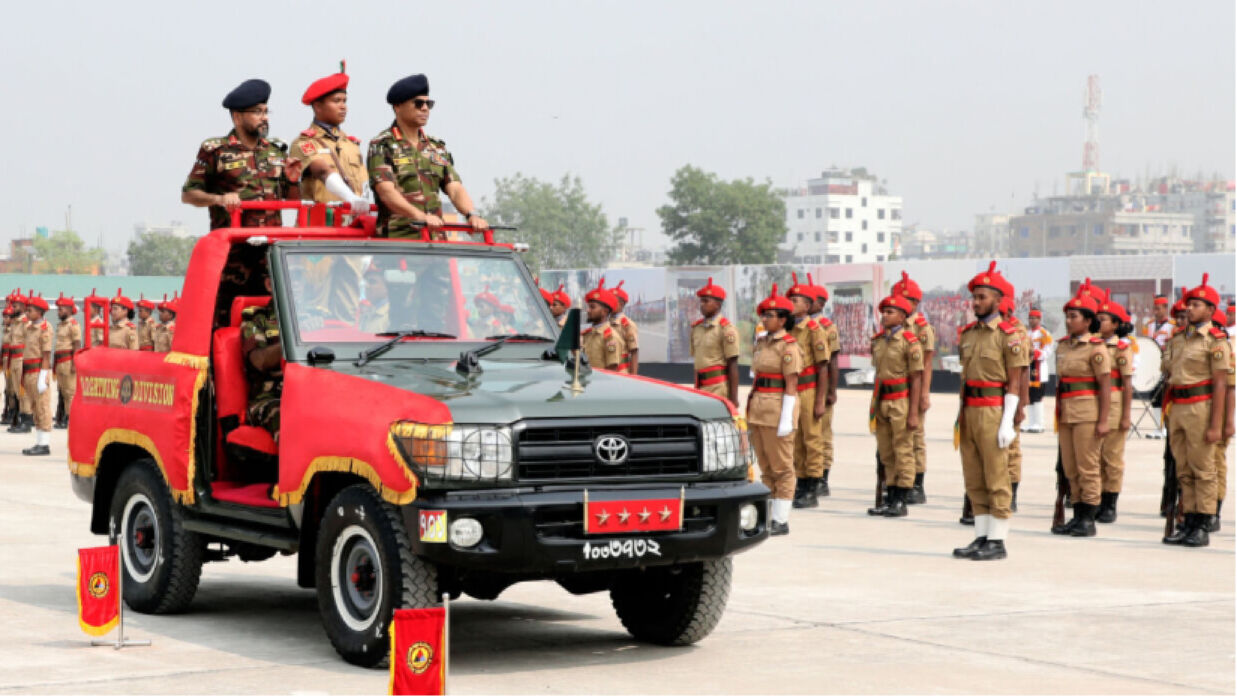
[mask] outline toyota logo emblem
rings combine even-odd
[[[594,445],[595,453],[599,462],[604,465],[621,465],[627,460],[629,453],[629,446],[626,440],[620,436],[612,434],[606,434],[597,438]]]

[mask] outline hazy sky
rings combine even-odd
[[[311,119],[299,98],[307,84],[348,60],[350,114],[344,129],[368,142],[392,118],[383,96],[393,80],[425,71],[437,104],[428,131],[446,140],[465,183],[478,200],[492,191],[494,179],[519,172],[551,181],[574,172],[613,221],[623,215],[653,236],[672,172],[688,162],[731,178],[771,179],[778,186],[798,185],[831,166],[867,166],[904,197],[904,221],[932,228],[971,226],[975,212],[1021,210],[1036,189],[1045,195],[1082,161],[1082,91],[1088,74],[1100,74],[1104,95],[1100,121],[1101,167],[1131,177],[1176,166],[1181,172],[1234,174],[1234,4],[1229,0],[1201,2],[720,2],[624,2],[302,2],[12,3],[7,6],[1,125],[9,135],[7,165],[0,173],[5,218],[0,237],[11,238],[38,225],[63,226],[65,207],[72,204],[74,226],[91,243],[101,235],[108,249],[124,248],[136,222],[180,220],[205,233],[208,214],[179,203],[179,191],[201,139],[226,134],[231,124],[219,101],[240,80],[259,76],[272,83],[272,134],[290,141]]]

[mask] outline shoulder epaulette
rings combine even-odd
[[[312,137],[316,134],[315,130],[311,127],[304,130],[300,132],[300,135],[307,137]]]
[[[242,311],[242,319],[251,319],[258,308],[255,306],[245,307]]]
[[[631,324],[633,324],[632,323],[626,315],[625,315],[620,318],[620,322],[623,326],[627,326]]]
[[[813,319],[809,318],[806,323],[806,328],[813,330],[820,328],[820,325]]]
[[[612,331],[608,325],[603,332],[603,336],[606,337],[612,336]]]
[[[832,325],[831,320],[827,317],[823,317],[825,318],[821,318],[820,323],[822,327],[827,328]]]
[[[1103,344],[1104,340],[1101,337],[1092,335],[1094,336],[1089,337],[1089,343],[1096,344]]]
[[[730,323],[731,324],[727,318],[723,317],[719,320],[719,325],[724,327],[725,326],[730,326]]]
[[[998,325],[1003,332],[1007,334],[1012,334],[1016,331],[1016,327],[1008,321],[1001,321]]]
[[[968,330],[976,326],[979,323],[976,321],[972,321],[972,322],[966,325],[962,328],[960,333]]]
[[[796,343],[795,338],[791,334],[787,333],[781,338],[787,343]]]
[[[880,338],[884,333],[883,331],[879,332],[878,332],[871,337],[872,341]]]
[[[222,145],[224,142],[224,138],[211,138],[202,142],[201,149],[207,152],[213,151]]]
[[[431,136],[427,136],[427,140],[441,147],[445,147],[445,140]]]
[[[1123,339],[1117,341],[1117,347],[1122,350],[1126,349],[1130,347],[1130,343]]]
[[[691,325],[693,327],[697,326],[704,322],[704,318],[700,318],[693,322]]]
[[[1226,339],[1227,337],[1224,331],[1213,325],[1210,328],[1210,333],[1214,336],[1218,338]]]
[[[1183,333],[1187,331],[1187,327],[1178,327],[1173,331],[1173,335],[1175,335]]]
[[[918,315],[915,320],[915,324],[919,326],[926,326],[928,323],[926,319],[923,315]]]
[[[348,134],[347,138],[355,144],[359,145],[361,141],[356,137]]]
[[[908,330],[904,330],[903,334],[905,339],[910,343],[918,343],[918,338],[913,332]]]

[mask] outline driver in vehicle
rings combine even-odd
[[[391,327],[390,312],[389,291],[383,271],[372,265],[366,271],[363,279],[364,283],[364,298],[360,305],[360,331],[375,334],[388,331]]]
[[[270,432],[275,442],[279,443],[280,419],[280,401],[282,386],[282,353],[279,328],[276,312],[273,303],[264,307],[249,307],[242,312],[241,335],[241,349],[250,386],[247,420],[249,424],[263,428]],[[267,293],[271,292],[271,280],[268,274],[264,280]]]

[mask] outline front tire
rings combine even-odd
[[[111,503],[110,518],[118,537],[124,574],[123,597],[128,606],[138,612],[150,614],[169,614],[183,611],[191,602],[199,585],[205,544],[198,534],[184,530],[181,511],[153,460],[145,458],[132,463],[121,475]]]
[[[732,560],[728,557],[720,560],[666,567],[654,567],[624,574],[611,588],[611,600],[619,619],[631,635],[640,640],[665,646],[682,646],[696,643],[713,631],[720,619],[726,605],[731,584]]]
[[[347,662],[364,667],[381,667],[387,663],[389,644],[389,626],[396,608],[425,608],[439,605],[436,569],[413,554],[409,539],[397,509],[384,501],[368,485],[352,485],[338,493],[326,508],[320,527],[316,550],[317,567],[315,571],[318,602],[326,632],[334,648]]]

